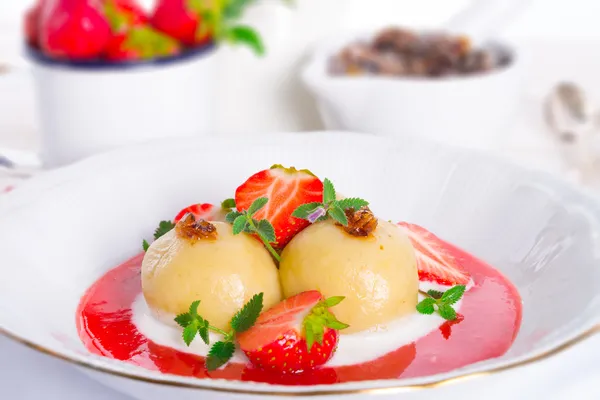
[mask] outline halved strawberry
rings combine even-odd
[[[253,365],[259,368],[280,373],[295,373],[311,370],[326,363],[332,356],[336,349],[339,337],[338,329],[342,329],[348,326],[338,321],[328,309],[343,299],[338,297],[325,300],[319,291],[307,291],[287,299],[261,314],[253,327],[248,330],[237,335],[239,345]]]
[[[437,237],[427,230],[417,225],[404,222],[400,222],[398,225],[405,228],[415,250],[420,281],[432,281],[444,285],[467,285],[470,279],[470,275],[462,269],[455,259],[446,249],[442,241]]]
[[[270,200],[265,207],[257,212],[253,217],[258,220],[266,219],[272,224],[275,230],[277,248],[282,248],[298,233],[309,225],[308,221],[292,217],[292,213],[302,204],[314,202],[321,202],[323,197],[323,182],[308,170],[298,170],[294,167],[286,168],[280,165],[274,165],[269,169],[258,172],[252,176],[236,190],[235,197],[236,204],[239,211],[247,210],[256,198],[266,197]]]
[[[176,216],[173,223],[177,224],[185,215],[189,213],[193,214],[196,220],[200,220],[203,219],[207,221],[225,221],[225,215],[227,214],[228,210],[223,209],[223,207],[218,207],[208,203],[201,204],[195,204],[185,208],[180,211]]]

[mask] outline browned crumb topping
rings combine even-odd
[[[216,240],[218,235],[216,227],[209,222],[202,219],[197,221],[193,214],[189,213],[175,226],[177,235],[181,238],[188,240],[193,243],[199,240]]]
[[[368,207],[363,207],[359,210],[347,209],[345,213],[349,222],[347,226],[336,224],[339,226],[350,235],[361,237],[367,237],[377,228],[378,222],[376,217]]]

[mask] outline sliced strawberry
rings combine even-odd
[[[443,241],[427,230],[417,225],[404,222],[400,222],[398,225],[405,228],[415,250],[420,281],[433,281],[443,285],[467,285],[470,279],[470,275],[462,269],[453,256],[446,250]]]
[[[208,203],[204,203],[202,204],[195,204],[185,208],[180,211],[174,219],[174,223],[177,224],[185,215],[189,213],[193,214],[196,220],[217,221],[225,221],[225,216],[228,210],[223,209],[222,207],[218,207]]]
[[[323,182],[308,170],[298,170],[293,167],[287,168],[280,165],[275,165],[269,169],[258,172],[252,176],[236,190],[235,199],[239,211],[247,210],[256,198],[267,197],[269,201],[266,206],[255,214],[255,219],[266,219],[274,226],[276,237],[276,247],[282,248],[298,233],[309,225],[308,221],[292,217],[292,213],[302,204],[314,202],[321,202],[323,198]]]
[[[348,326],[337,321],[328,309],[326,301],[318,291],[307,291],[287,299],[261,314],[253,327],[237,336],[239,345],[255,367],[279,373],[294,373],[311,370],[326,363],[332,356],[336,349],[339,337],[338,331],[332,327],[342,328]],[[309,351],[307,341],[307,328],[315,333],[315,339]]]

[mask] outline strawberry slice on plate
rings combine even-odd
[[[468,284],[470,280],[470,276],[467,272],[463,270],[455,259],[447,250],[443,241],[427,230],[417,225],[404,222],[400,222],[398,225],[404,228],[414,247],[417,263],[419,278],[422,281],[432,281],[444,285],[454,286],[455,285],[464,285]]]
[[[307,291],[287,299],[261,314],[253,327],[237,336],[239,345],[253,365],[258,368],[283,374],[294,373],[311,370],[326,363],[332,356],[336,349],[339,337],[338,329],[343,329],[349,326],[338,321],[328,309],[341,301],[344,297],[335,297],[325,300],[319,291]]]
[[[274,226],[276,238],[276,247],[282,248],[298,233],[309,225],[308,221],[292,217],[292,213],[302,204],[322,201],[323,195],[323,182],[308,170],[298,170],[294,167],[286,168],[280,165],[274,165],[269,169],[258,172],[252,176],[236,190],[235,199],[238,211],[246,211],[257,198],[265,197],[269,200],[265,207],[258,211],[254,216],[257,220],[266,219]]]
[[[196,220],[217,221],[225,221],[225,216],[228,210],[222,207],[218,207],[212,204],[208,203],[202,203],[200,204],[194,204],[183,209],[177,214],[174,220],[174,223],[177,224],[185,215],[189,213],[193,214]]]

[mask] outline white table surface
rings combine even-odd
[[[564,176],[564,170],[555,145],[544,128],[539,108],[540,100],[553,83],[562,79],[570,79],[586,86],[593,100],[600,100],[600,54],[590,50],[598,47],[599,41],[564,40],[550,42],[537,40],[528,43],[525,47],[532,62],[532,71],[523,110],[523,117],[511,132],[507,132],[505,143],[498,151],[519,163],[545,170],[551,173]],[[98,400],[127,400],[128,398],[100,385],[64,362],[46,357],[0,336],[0,399],[13,400],[68,400],[75,399]],[[600,399],[600,364],[597,360],[600,349],[600,336],[549,361],[523,371],[520,383],[524,398],[535,398],[545,389],[546,398],[555,400],[570,399]],[[8,148],[35,152],[39,147],[39,140],[35,130],[31,83],[26,73],[13,79],[0,79],[0,149]],[[10,181],[0,179],[0,189]]]

